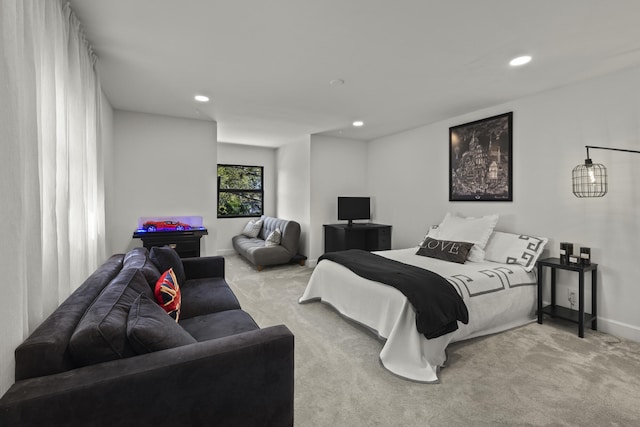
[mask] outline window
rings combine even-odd
[[[263,199],[264,195],[263,182],[263,166],[227,165],[219,164],[217,168],[218,192],[218,218],[245,217],[260,217],[263,213]]]

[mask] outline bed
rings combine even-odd
[[[438,382],[439,369],[444,366],[447,358],[446,349],[449,343],[499,332],[529,323],[535,319],[537,291],[535,261],[548,239],[500,232],[495,239],[497,245],[486,245],[490,238],[485,239],[487,259],[504,259],[504,263],[487,260],[472,262],[456,263],[416,254],[418,247],[378,252],[373,254],[435,272],[448,281],[462,298],[468,310],[468,324],[458,323],[457,330],[434,338],[428,339],[416,329],[416,310],[402,292],[391,286],[356,275],[347,267],[327,259],[321,260],[315,268],[299,303],[321,301],[330,305],[344,316],[371,329],[385,341],[380,354],[380,361],[387,370],[401,377],[415,381],[431,383]],[[514,251],[520,253],[519,258],[512,256]],[[495,235],[492,227],[489,236]]]

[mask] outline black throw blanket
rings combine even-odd
[[[326,259],[343,265],[361,277],[386,284],[394,287],[402,292],[413,306],[416,312],[416,324],[418,332],[424,334],[427,339],[436,338],[458,329],[457,321],[468,324],[468,312],[463,300],[455,289],[446,279],[431,271],[390,259],[358,249],[353,249],[344,251],[324,253],[318,260]]]

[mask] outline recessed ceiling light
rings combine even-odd
[[[342,79],[333,79],[328,83],[333,86],[340,86],[344,84],[346,82]]]
[[[364,122],[359,120],[357,121],[355,121],[351,124],[355,127],[362,127],[364,124]]]
[[[520,66],[526,64],[530,62],[532,58],[531,56],[526,55],[524,56],[520,56],[513,59],[508,63],[512,66]]]
[[[196,101],[201,102],[209,102],[209,97],[204,95],[195,95],[194,98]]]

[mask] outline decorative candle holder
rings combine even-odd
[[[569,264],[569,258],[573,253],[573,244],[568,242],[561,242],[560,245],[560,263],[563,264]]]
[[[581,247],[580,250],[580,264],[584,266],[587,266],[591,264],[591,249],[588,247]]]

